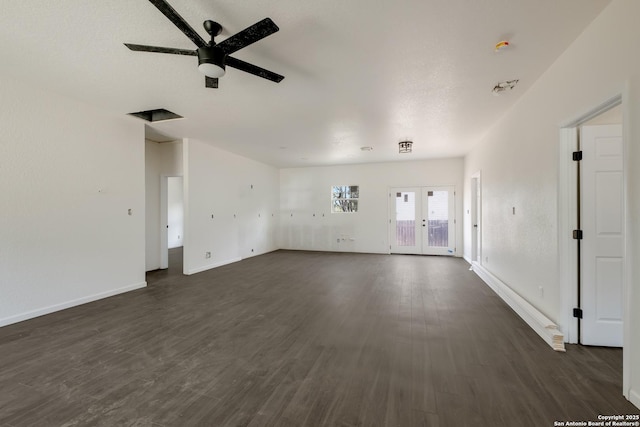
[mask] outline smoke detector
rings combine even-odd
[[[518,79],[514,79],[516,80],[505,81],[497,83],[492,90],[493,94],[497,96],[506,91],[509,91],[513,89],[519,81]]]
[[[495,52],[498,52],[508,47],[509,47],[510,43],[508,41],[504,40],[499,42],[495,45]]]

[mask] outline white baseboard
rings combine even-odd
[[[638,392],[632,389],[629,394],[629,401],[637,407],[640,408],[640,392]]]
[[[233,258],[226,260],[209,264],[204,265],[200,267],[194,268],[196,269],[191,269],[185,272],[186,275],[190,275],[205,271],[211,269],[225,265],[237,262],[242,260],[242,258],[238,257],[237,258]]]
[[[0,319],[0,327],[9,325],[62,310],[102,299],[148,286],[146,282],[141,282],[135,284],[84,297],[58,304],[27,312],[21,314]]]
[[[479,264],[475,262],[472,265],[473,271],[511,307],[532,329],[556,351],[565,351],[564,341],[564,337],[558,328],[559,327],[537,309],[500,280]]]
[[[263,255],[277,251],[278,249],[267,249],[267,250],[251,253],[242,258],[243,260],[246,259],[252,258],[254,257]]]

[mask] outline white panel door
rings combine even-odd
[[[453,255],[455,252],[454,187],[409,187],[407,188],[392,188],[390,192],[390,249],[392,253],[440,255]]]
[[[587,345],[621,347],[623,332],[623,283],[625,232],[624,228],[623,159],[622,129],[620,125],[608,125],[604,126],[585,126],[581,128],[581,148],[583,152],[583,159],[580,164],[581,222],[583,237],[581,244],[581,306],[583,310],[583,317],[581,325],[581,343]]]

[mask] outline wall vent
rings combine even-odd
[[[492,91],[494,95],[498,95],[506,91],[509,91],[513,89],[517,84],[519,80],[515,80],[505,81],[497,83],[494,87]]]

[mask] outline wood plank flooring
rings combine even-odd
[[[35,426],[389,426],[553,426],[555,421],[595,420],[598,414],[640,414],[621,394],[622,351],[569,345],[566,354],[554,352],[532,331],[458,258],[278,251],[188,277],[180,275],[178,252],[172,251],[169,270],[148,273],[149,287],[0,329],[0,427]]]

